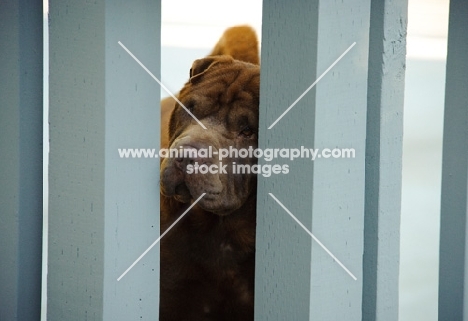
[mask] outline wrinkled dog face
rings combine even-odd
[[[254,174],[241,174],[233,173],[233,167],[241,164],[254,165],[257,160],[253,157],[239,157],[234,154],[220,161],[218,152],[222,149],[255,149],[257,145],[260,66],[234,60],[229,56],[215,56],[195,61],[192,67],[190,80],[181,91],[178,98],[204,125],[208,129],[204,129],[178,104],[172,114],[169,127],[170,149],[202,150],[212,148],[212,157],[201,155],[193,156],[194,154],[164,159],[161,165],[161,192],[167,196],[174,196],[178,201],[185,202],[198,198],[202,193],[207,193],[198,203],[203,209],[221,215],[226,215],[241,207],[256,188],[256,178]],[[192,170],[197,162],[199,166],[204,164],[211,167],[213,173],[196,173]]]

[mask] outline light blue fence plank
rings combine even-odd
[[[364,237],[363,320],[398,320],[398,305],[400,229],[402,160],[404,87],[406,44],[407,0],[396,1],[372,1],[371,12],[369,59],[366,159],[366,197]]]
[[[363,235],[364,219],[364,189],[368,46],[370,1],[277,1],[263,2],[262,55],[259,146],[263,148],[345,148],[354,149],[356,158],[319,158],[313,162],[309,159],[289,161],[280,158],[270,162],[262,160],[263,164],[289,164],[289,173],[272,175],[268,178],[259,176],[258,193],[255,320],[361,320]],[[310,237],[268,193],[272,194],[316,236],[357,279],[356,281]],[[267,129],[286,109],[350,47],[349,51],[272,129]]]
[[[0,3],[0,320],[13,320],[27,321],[40,319],[41,300],[42,232],[42,145],[43,115],[42,100],[43,94],[42,77],[43,73],[42,16],[42,1],[11,1],[7,0]]]
[[[48,320],[157,320],[159,296],[159,252],[156,247],[149,253],[118,283],[118,278],[159,235],[159,162],[152,159],[119,159],[118,148],[159,148],[159,86],[117,42],[121,41],[158,78],[160,67],[160,1],[154,1],[63,1],[50,1],[50,164],[48,296]]]
[[[439,320],[468,320],[468,227],[467,223],[468,211],[468,70],[468,35],[466,31],[468,24],[468,6],[466,1],[460,0],[451,0],[450,9],[446,79],[444,130],[443,147],[442,180],[441,214],[439,280]]]

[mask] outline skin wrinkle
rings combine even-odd
[[[253,65],[232,61],[228,63],[210,64],[209,70],[203,71],[203,75],[197,78],[197,82],[189,82],[180,92],[181,101],[186,101],[194,105],[194,114],[202,121],[218,124],[223,122],[222,114],[227,114],[227,128],[233,132],[243,130],[232,126],[236,124],[239,128],[239,123],[232,119],[242,117],[244,107],[232,101],[239,95],[234,93],[244,86],[239,84],[246,82],[250,85],[254,79],[258,81],[258,68]],[[171,118],[171,124],[177,124],[177,127],[181,128],[178,137],[189,135],[193,132],[199,141],[217,148],[221,146],[232,146],[238,149],[243,148],[243,142],[225,132],[225,126],[211,126],[209,134],[197,131],[197,125],[192,125],[193,121],[179,105]],[[193,197],[198,197],[203,187],[216,179],[220,179],[227,188],[222,194],[232,193],[240,199],[231,199],[231,205],[223,204],[216,204],[206,207],[216,211],[216,207],[221,207],[226,214],[230,211],[226,208],[236,209],[241,203],[245,196],[241,196],[243,191],[250,192],[249,184],[245,185],[238,181],[237,176],[233,178],[234,184],[227,184],[224,176],[212,174],[206,174],[201,178],[193,179],[194,174],[186,174],[183,179]],[[217,87],[211,84],[221,75],[230,84],[227,91],[217,80]],[[221,102],[213,103],[213,97],[222,94]],[[247,159],[234,159],[229,161],[228,165],[235,161],[246,163]],[[256,114],[258,114],[258,106],[257,101],[248,101],[245,105],[257,104]],[[253,115],[255,119],[248,122],[251,127],[253,122],[258,122],[258,115]],[[204,97],[205,104],[199,104],[200,97]],[[206,199],[201,201],[201,206],[208,201],[214,199]],[[174,143],[174,139],[171,139],[171,148],[175,148]],[[186,201],[188,196],[178,198],[182,201]],[[189,119],[188,127],[183,125]],[[258,84],[254,84],[253,89],[258,88]],[[163,179],[167,179],[168,175],[162,175]],[[253,111],[250,110],[246,113],[252,115]],[[219,141],[220,135],[225,141]],[[213,141],[213,137],[217,137],[218,141]],[[180,178],[180,174],[173,174],[169,175],[174,175]],[[165,160],[162,167],[165,168]],[[169,135],[174,138],[173,133]],[[216,159],[209,162],[214,163]],[[168,191],[163,187],[163,191]],[[249,145],[248,141],[245,147]]]
[[[217,295],[203,304],[211,307],[209,314],[220,313],[226,303],[216,302],[220,292],[229,297],[234,294],[242,307],[239,313],[247,313],[248,317],[241,317],[247,320],[251,319],[253,306],[253,269],[249,269],[247,275],[243,275],[243,266],[252,264],[255,242],[255,220],[235,219],[249,213],[255,213],[256,195],[256,175],[218,174],[202,175],[184,174],[176,167],[173,159],[164,159],[161,165],[161,190],[163,194],[168,191],[165,187],[184,182],[191,194],[176,199],[187,201],[206,191],[216,181],[220,181],[223,189],[220,193],[201,200],[192,210],[187,217],[172,229],[162,242],[162,272],[167,271],[163,265],[168,254],[163,249],[168,246],[167,242],[177,242],[170,235],[187,235],[188,239],[176,239],[183,244],[190,244],[192,248],[177,256],[184,257],[187,263],[182,263],[193,267],[190,272],[179,268],[174,271],[166,272],[166,277],[184,280],[200,280],[200,285],[192,285],[188,288],[198,288],[211,287],[209,279],[218,274],[216,282],[220,288]],[[238,135],[246,123],[256,130],[258,119],[258,101],[255,94],[236,94],[243,86],[238,84],[247,80],[251,90],[257,90],[259,84],[251,85],[255,80],[259,80],[259,69],[246,68],[246,72],[239,72],[239,62],[234,62],[234,72],[227,73],[235,82],[230,84],[231,91],[223,91],[223,86],[209,86],[219,73],[217,69],[219,65],[215,65],[214,76],[207,71],[203,77],[210,80],[205,86],[189,83],[180,93],[181,101],[194,103],[193,113],[205,124],[210,125],[208,130],[204,130],[189,117],[181,107],[177,106],[170,120],[172,126],[170,133],[171,149],[186,144],[191,146],[190,139],[197,137],[196,146],[213,146],[217,148],[229,146],[239,148],[257,147],[257,135],[253,134],[251,138]],[[181,284],[174,281],[162,286],[162,302],[186,302],[183,296],[172,297],[174,292],[163,289],[180,288]],[[203,235],[207,233],[213,235],[203,243],[190,242],[190,235]],[[229,165],[233,161],[250,164],[256,163],[256,159],[227,159]],[[220,248],[221,241],[229,238],[232,251]],[[224,102],[213,103],[212,97],[218,97],[220,91],[224,92]],[[204,101],[212,103],[199,105],[199,99],[204,95]],[[217,213],[222,216],[216,221],[216,215],[205,211]],[[199,305],[192,308],[203,310],[203,305]],[[173,221],[171,218],[162,227]],[[191,232],[185,230],[190,226]],[[203,113],[202,108],[209,111]],[[215,158],[208,162],[216,162]],[[180,229],[187,231],[182,233]]]
[[[256,200],[257,179],[255,174],[232,174],[232,162],[254,164],[258,161],[254,158],[224,158],[222,162],[228,165],[228,174],[188,174],[183,171],[190,162],[212,164],[219,162],[219,157],[214,154],[212,158],[198,157],[181,159],[177,162],[173,159],[164,159],[161,164],[161,230],[165,231],[184,211],[197,195],[208,192],[166,235],[161,241],[161,272],[160,321],[200,320],[207,321],[253,321],[253,313],[255,250]],[[258,146],[257,136],[259,96],[259,66],[233,59],[226,56],[206,58],[193,62],[191,78],[177,96],[208,129],[204,130],[182,107],[173,102],[170,117],[166,117],[169,127],[161,146],[200,148],[211,146],[215,149],[234,147],[238,149]],[[247,32],[253,33],[250,27],[236,27],[228,31],[229,38],[239,33],[239,39],[221,40],[216,53],[235,52],[225,46],[247,40],[239,40]],[[250,56],[259,58],[255,34],[254,44],[244,43],[245,48],[252,48]],[[217,181],[221,182],[221,191],[215,189]],[[244,132],[246,125],[252,129]]]

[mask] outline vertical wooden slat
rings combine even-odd
[[[407,0],[388,1],[372,1],[369,48],[368,96],[367,109],[366,174],[366,184],[363,280],[363,320],[398,320],[399,255],[401,196],[403,117],[407,14]]]
[[[370,1],[278,1],[263,2],[261,91],[259,144],[261,148],[354,148],[355,159],[317,159],[314,163],[309,159],[289,161],[280,158],[270,162],[262,160],[262,164],[289,164],[289,174],[273,174],[269,179],[259,175],[258,197],[255,316],[257,320],[361,320],[363,234],[364,218],[364,187],[368,45]],[[357,278],[357,282],[349,275],[267,194],[272,192]],[[309,92],[271,129],[266,129],[354,42],[358,43],[320,81],[316,87]]]
[[[468,62],[466,58],[468,53],[468,35],[466,31],[468,20],[468,4],[462,0],[450,0],[450,8],[446,78],[443,150],[441,213],[439,271],[439,320],[468,320],[468,256],[467,252],[468,244],[468,130]]]
[[[118,283],[117,278],[159,236],[159,199],[158,184],[159,162],[153,159],[120,159],[117,148],[159,148],[159,85],[119,46],[118,41],[126,45],[158,78],[160,67],[160,1],[109,1],[100,0],[92,2],[72,1],[50,1],[50,159],[48,299],[48,320],[157,320],[159,295],[159,254],[156,247]]]
[[[41,307],[42,225],[42,147],[43,113],[42,100],[43,94],[42,77],[43,73],[42,16],[42,1],[7,1],[0,3],[0,221],[0,320],[39,320]]]

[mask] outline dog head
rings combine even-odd
[[[190,73],[190,79],[180,92],[178,98],[183,106],[177,103],[171,115],[169,126],[169,141],[170,149],[179,151],[178,157],[168,157],[161,162],[161,191],[163,195],[176,198],[179,202],[188,202],[199,197],[203,193],[207,194],[197,203],[201,208],[219,215],[226,215],[242,207],[248,198],[256,190],[256,176],[243,170],[236,170],[240,164],[243,168],[256,164],[256,158],[252,156],[252,152],[246,157],[245,150],[255,150],[258,142],[258,121],[260,66],[236,60],[229,56],[211,56],[206,58],[197,60],[193,63]],[[206,128],[205,130],[188,112],[189,110]],[[220,155],[227,150],[231,151],[230,155]],[[235,152],[243,150],[241,154]]]

